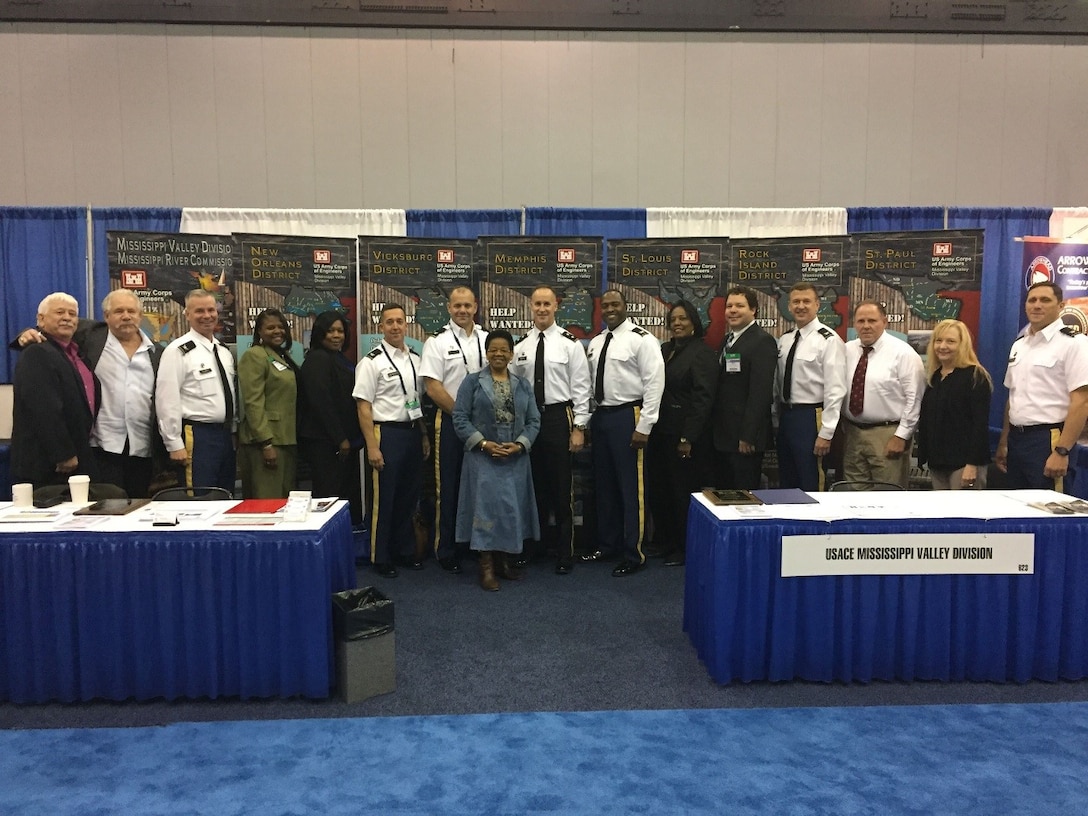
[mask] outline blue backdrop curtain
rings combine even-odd
[[[44,296],[57,291],[69,292],[81,305],[87,303],[86,266],[86,208],[41,208],[0,207],[0,277],[3,293],[3,309],[0,313],[0,334],[4,347],[22,329],[36,324],[37,307]],[[17,357],[13,351],[0,355],[0,381],[11,382]]]
[[[1048,236],[1051,208],[949,208],[949,229],[981,228],[985,230],[982,284],[980,303],[981,316],[978,340],[978,356],[993,378],[995,386],[990,418],[990,427],[1000,430],[1007,391],[1002,384],[1010,347],[1026,319],[1023,310],[1023,287],[1022,244],[1014,240],[1021,236]]]
[[[847,209],[848,233],[883,231],[900,231],[944,229],[944,207],[856,207]]]
[[[178,233],[180,229],[182,210],[177,208],[92,208],[94,303],[89,304],[93,315],[100,316],[100,303],[110,289],[109,282],[106,231],[111,230],[169,233]]]
[[[521,211],[516,209],[503,210],[405,210],[407,232],[407,237],[426,238],[447,238],[474,239],[483,235],[516,235],[520,233],[521,223]]]
[[[529,235],[584,236],[603,236],[605,240],[625,238],[646,238],[646,214],[644,208],[624,209],[598,208],[594,209],[553,208],[526,208],[525,233]],[[607,244],[602,249],[602,270],[603,286],[607,286]]]

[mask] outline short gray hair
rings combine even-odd
[[[101,306],[103,314],[108,314],[116,297],[120,295],[128,295],[135,299],[138,309],[142,314],[143,308],[142,301],[136,293],[129,289],[121,288],[110,291],[102,301]]]
[[[63,292],[54,292],[45,296],[40,303],[38,307],[37,314],[46,314],[50,304],[54,302],[61,302],[74,308],[79,312],[79,305],[77,300],[70,294]]]

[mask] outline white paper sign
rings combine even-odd
[[[972,574],[1033,574],[1035,536],[1031,533],[920,533],[916,534],[856,534],[783,536],[781,576],[788,577],[843,575]]]

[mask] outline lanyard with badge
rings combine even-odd
[[[476,336],[479,366],[482,370],[484,362],[483,360],[482,347],[479,340],[479,336],[477,331]],[[467,369],[469,366],[466,355],[455,333],[453,336]]]
[[[423,416],[418,396],[408,399],[408,392],[402,374],[383,344],[381,347],[383,352],[393,367],[393,370],[399,380],[403,392],[406,398],[405,404],[410,420],[419,420]],[[408,358],[412,369],[413,379],[414,384],[417,379],[416,370],[409,351]]]

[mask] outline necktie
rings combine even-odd
[[[219,344],[213,344],[213,354],[217,366],[222,387],[224,392],[225,404],[225,425],[228,429],[232,429],[234,414],[233,393],[229,383],[225,369],[218,354]]]
[[[542,408],[545,406],[545,337],[542,331],[539,336],[536,352],[534,375],[534,394],[537,405]]]
[[[599,357],[597,362],[596,373],[594,397],[595,401],[599,405],[603,404],[604,396],[605,365],[608,348],[614,335],[610,331],[607,335]]]
[[[726,335],[724,348],[728,349],[731,345],[734,339],[734,332],[730,332]]]
[[[862,414],[864,406],[864,400],[865,380],[869,355],[872,350],[872,346],[862,346],[863,355],[859,360],[853,376],[849,400],[849,410],[852,416],[856,418]]]
[[[799,331],[795,335],[794,341],[787,356],[784,373],[782,392],[782,402],[788,405],[791,397],[792,373],[796,351],[801,339]]]

